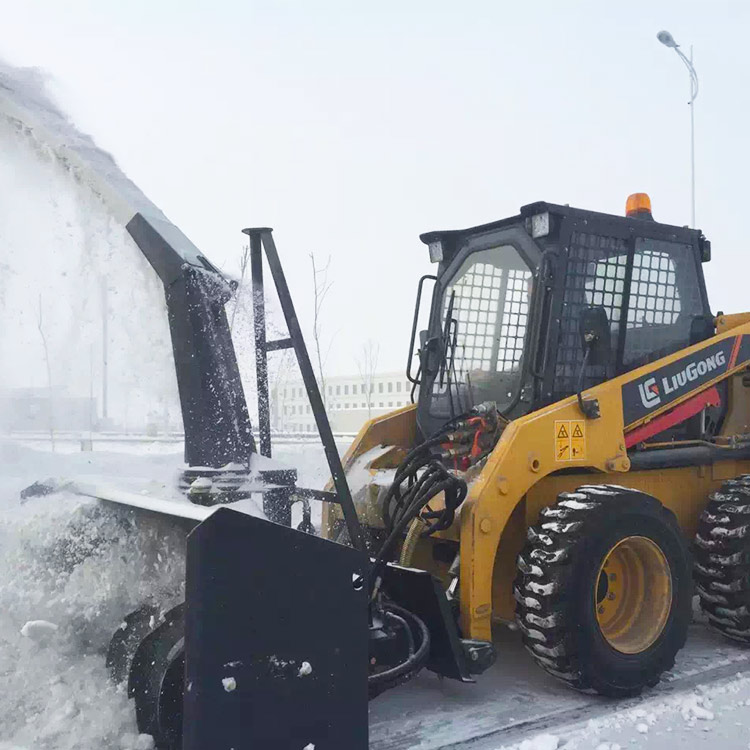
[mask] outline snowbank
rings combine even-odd
[[[145,529],[112,510],[68,493],[58,493],[20,503],[16,488],[39,476],[53,474],[62,457],[20,449],[11,452],[7,445],[0,455],[0,547],[4,570],[0,582],[0,674],[4,688],[0,692],[0,744],[0,748],[15,747],[38,750],[58,750],[147,747],[145,739],[139,739],[133,712],[123,687],[112,685],[103,661],[109,639],[126,614],[147,600],[167,609],[183,597],[184,537],[166,523]]]

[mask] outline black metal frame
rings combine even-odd
[[[290,348],[294,350],[327,460],[336,493],[336,500],[342,509],[352,545],[357,549],[364,552],[366,548],[360,523],[356,512],[312,365],[270,228],[246,228],[241,231],[250,237],[251,268],[253,299],[260,442],[262,456],[271,456],[270,408],[267,369],[267,352]],[[266,338],[265,303],[263,276],[263,250],[266,257],[289,333],[289,338],[268,342]],[[307,497],[330,500],[328,492],[323,499],[318,493],[307,491]]]

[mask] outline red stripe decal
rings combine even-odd
[[[730,358],[728,369],[732,369],[735,365],[739,350],[742,337],[741,335],[737,335],[735,339]]]
[[[714,386],[691,398],[667,412],[655,418],[649,422],[629,432],[625,437],[625,446],[629,448],[675,425],[683,422],[699,413],[707,406],[719,406],[721,401],[718,389]],[[732,356],[737,356],[735,351]]]

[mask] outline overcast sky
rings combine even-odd
[[[513,215],[524,204],[540,199],[620,214],[631,191],[650,192],[656,219],[682,225],[690,222],[688,74],[676,54],[658,43],[655,32],[668,28],[687,53],[692,43],[702,89],[696,104],[697,222],[713,243],[714,260],[707,268],[713,310],[738,311],[748,308],[747,182],[750,57],[745,48],[750,10],[747,2],[614,2],[383,0],[376,3],[324,0],[311,1],[65,0],[0,0],[0,55],[13,64],[43,67],[53,77],[52,92],[77,123],[114,155],[127,174],[214,262],[233,272],[237,267],[244,225],[272,225],[301,318],[308,320],[312,309],[309,252],[324,263],[329,254],[332,287],[324,313],[325,337],[331,341],[328,372],[353,373],[364,339],[381,342],[380,370],[404,368],[417,279],[432,268],[417,234],[431,229],[464,227]]]

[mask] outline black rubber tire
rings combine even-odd
[[[707,616],[709,626],[731,639],[750,644],[750,474],[723,483],[719,490],[710,495],[709,504],[701,515],[694,545],[694,577],[701,606]]]
[[[692,583],[689,547],[672,513],[653,497],[635,490],[609,485],[592,486],[586,485],[571,493],[561,493],[555,505],[542,510],[538,525],[529,528],[527,544],[518,559],[518,572],[514,589],[517,619],[526,648],[544,670],[576,689],[612,697],[625,697],[639,694],[644,687],[657,684],[663,672],[672,668],[676,654],[684,646],[691,617]],[[594,596],[602,563],[609,552],[619,540],[631,536],[644,536],[656,543],[668,561],[672,580],[672,604],[663,629],[652,645],[640,653],[625,654],[612,647],[603,636],[597,621]]]

